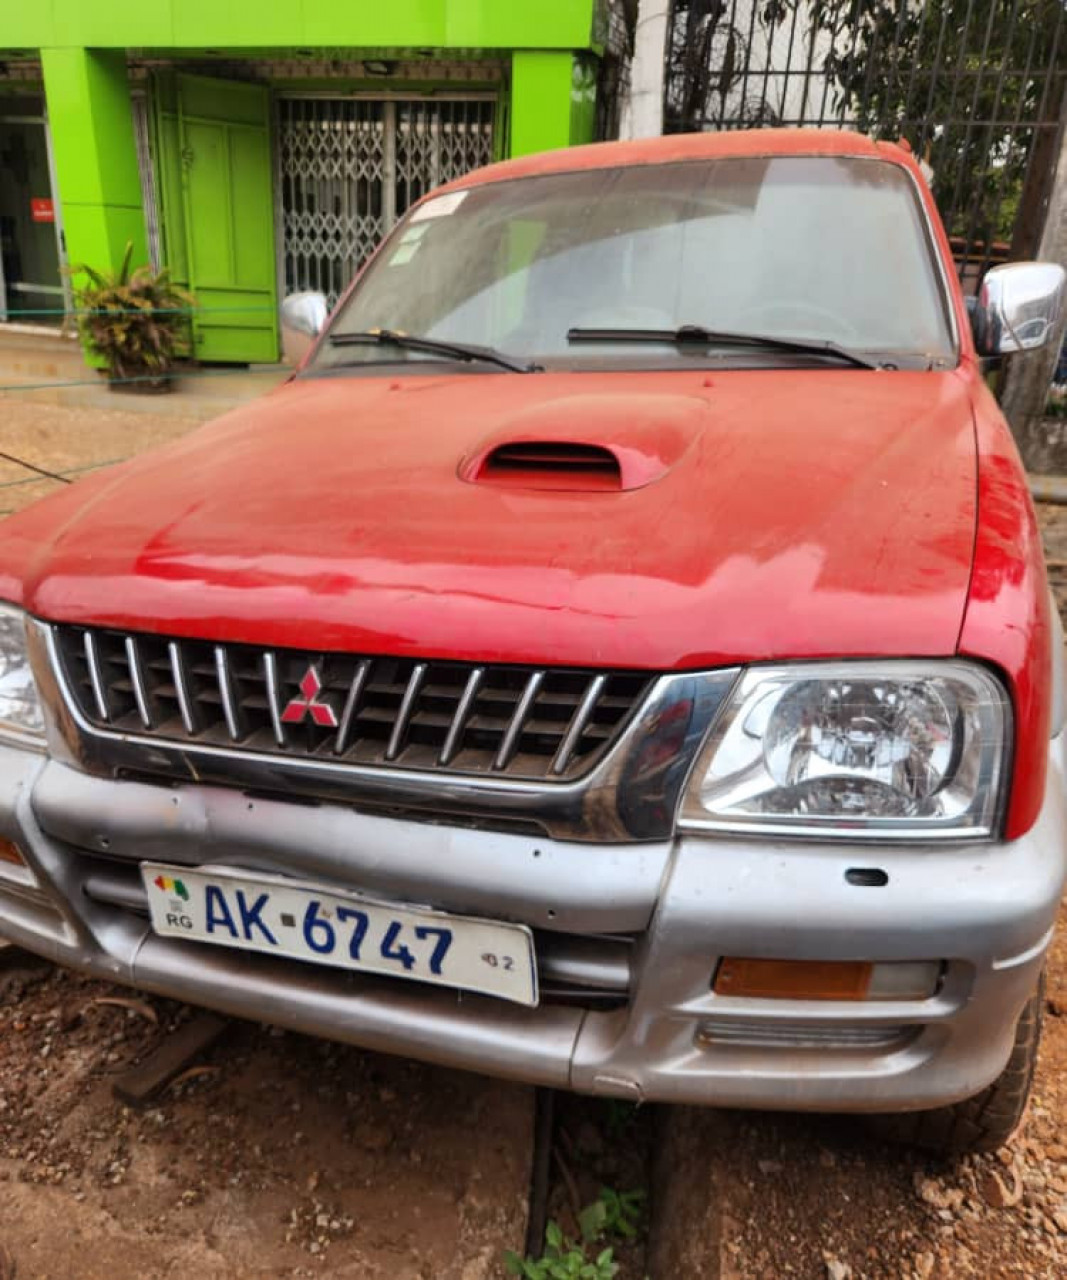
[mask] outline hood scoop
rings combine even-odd
[[[598,395],[568,395],[534,405],[510,416],[459,465],[459,476],[464,481],[503,488],[581,492],[618,492],[641,488],[662,478],[679,461],[698,437],[706,419],[707,405],[697,398],[678,395]]]
[[[498,445],[485,455],[473,478],[477,482],[513,487],[540,489],[588,491],[595,490],[620,490],[622,486],[622,472],[619,459],[610,449],[600,445],[566,441],[531,440]]]

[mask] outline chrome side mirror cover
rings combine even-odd
[[[1043,262],[1023,262],[1003,265],[989,270],[984,277],[971,316],[976,348],[980,356],[995,356],[1035,350],[1056,339],[1063,313],[1066,273],[1060,265]]]
[[[329,313],[328,305],[324,294],[312,291],[304,291],[289,295],[283,300],[280,311],[283,360],[289,364],[298,364],[324,327]]]

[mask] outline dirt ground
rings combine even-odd
[[[532,1091],[243,1024],[236,1025],[149,1111],[125,1109],[111,1097],[112,1078],[192,1013],[178,1004],[139,997],[48,968],[6,972],[0,963],[0,1280],[334,1276],[413,1280],[477,1280],[501,1275],[503,1250],[522,1247],[533,1125]],[[720,1274],[739,1280],[1000,1277],[1067,1277],[1067,913],[1051,957],[1043,1047],[1030,1119],[1008,1150],[948,1163],[884,1146],[853,1119],[688,1113],[680,1121],[693,1134],[707,1132],[723,1202],[721,1238],[705,1243],[706,1266],[653,1280],[695,1280]],[[550,1212],[568,1227],[601,1184],[645,1189],[653,1123],[647,1112],[563,1100],[552,1153]],[[37,405],[26,398],[0,403],[0,447],[51,469],[72,470],[98,465],[189,429],[195,421],[120,410],[100,413]],[[1040,507],[1052,578],[1067,616],[1067,507]],[[13,510],[56,486],[0,461],[0,511]],[[640,1243],[623,1247],[621,1280],[642,1280],[647,1264]],[[679,1229],[702,1231],[697,1218]]]
[[[111,464],[186,433],[200,423],[196,416],[158,415],[133,409],[97,410],[51,405],[28,393],[18,396],[0,394],[0,451],[73,480],[97,468]],[[0,518],[58,489],[61,482],[45,478],[7,458],[0,458]]]
[[[223,1040],[148,1110],[129,1110],[112,1098],[111,1081],[192,1012],[167,1001],[142,998],[48,967],[0,977],[0,1242],[17,1268],[17,1280],[153,1280],[157,1278],[337,1276],[397,1280],[480,1280],[493,1274],[503,1247],[521,1248],[525,1224],[532,1109],[532,1091],[247,1024],[233,1024]]]

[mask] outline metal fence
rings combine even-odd
[[[279,98],[277,138],[282,271],[285,293],[309,288],[326,293],[331,306],[369,254],[407,208],[429,190],[493,159],[495,97],[421,100],[364,99],[322,96]]]
[[[906,138],[932,172],[932,184],[965,286],[972,289],[989,264],[1035,253],[1054,176],[1067,72],[1067,36],[1064,0],[673,0],[668,39],[666,129],[672,131],[770,126],[852,127],[883,138]]]

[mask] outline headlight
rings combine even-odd
[[[8,606],[0,605],[0,738],[13,738],[26,745],[44,745],[44,723],[41,707],[27,654],[25,616],[21,611]]]
[[[978,837],[993,834],[999,814],[1011,712],[1005,691],[994,677],[978,666],[956,662],[857,661],[749,669],[739,680],[699,760],[683,807],[682,824],[691,828],[847,838],[913,838]]]

